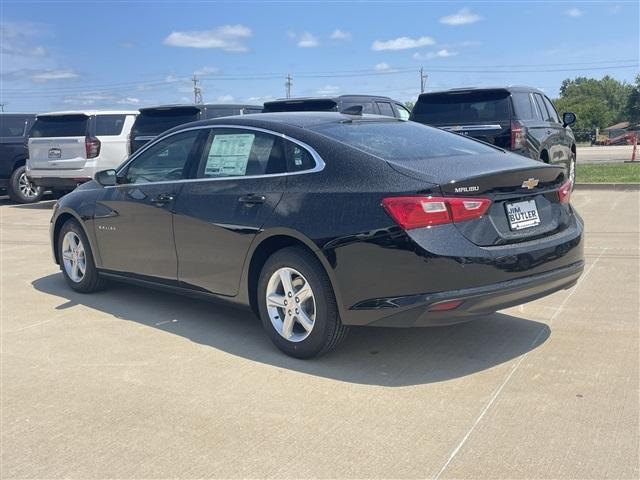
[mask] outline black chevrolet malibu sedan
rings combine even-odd
[[[573,286],[583,270],[583,222],[569,202],[572,187],[563,167],[546,165],[464,137],[415,123],[384,117],[305,112],[249,115],[190,123],[170,130],[131,156],[117,171],[103,171],[58,202],[51,221],[53,253],[69,286],[79,292],[95,292],[110,277],[252,307],[276,346],[289,355],[304,358],[328,352],[344,338],[350,325],[391,326],[430,326],[466,321]]]

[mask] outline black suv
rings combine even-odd
[[[475,138],[533,159],[547,163],[563,165],[568,170],[570,179],[575,182],[576,143],[574,136],[569,126],[575,122],[576,118],[575,114],[567,112],[560,118],[552,103],[544,93],[532,87],[512,86],[495,88],[466,88],[421,94],[414,107],[410,119],[425,124]]]
[[[35,114],[12,114],[1,113],[0,118],[0,190],[6,191],[12,200],[21,203],[30,203],[38,201],[42,195],[42,189],[32,184],[25,174],[25,164],[28,156],[27,139],[28,133],[35,120]]]
[[[171,105],[142,108],[132,128],[130,143],[130,153],[133,153],[149,141],[165,131],[177,126],[194,121],[229,116],[262,112],[262,106],[238,104],[203,104],[201,105]]]
[[[360,95],[343,95],[335,97],[312,97],[288,99],[281,99],[264,103],[264,113],[275,112],[312,111],[331,111],[344,112],[355,107],[362,107],[361,113],[381,115],[408,120],[410,115],[409,110],[400,102],[384,96]]]

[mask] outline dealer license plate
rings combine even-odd
[[[541,222],[534,199],[526,201],[511,203],[507,203],[506,206],[507,215],[511,230],[521,230],[539,225]]]

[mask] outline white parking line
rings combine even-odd
[[[434,480],[438,480],[443,473],[469,438],[477,426],[494,403],[515,372],[542,336],[547,326],[543,326],[538,334],[532,342],[527,352],[520,357],[513,365],[499,386],[495,389],[488,402],[482,410],[469,429],[458,444],[451,453],[445,463],[433,478]],[[598,256],[577,283],[557,308],[553,315],[549,320],[548,325],[551,325],[560,314],[569,300],[577,290],[581,284],[590,274],[593,268],[604,254],[608,247],[604,247]]]

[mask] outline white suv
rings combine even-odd
[[[69,111],[39,114],[29,134],[28,144],[29,154],[26,164],[26,175],[35,185],[48,189],[63,191],[73,190],[78,184],[91,180],[96,172],[117,167],[125,160],[129,153],[129,135],[138,111]]]

